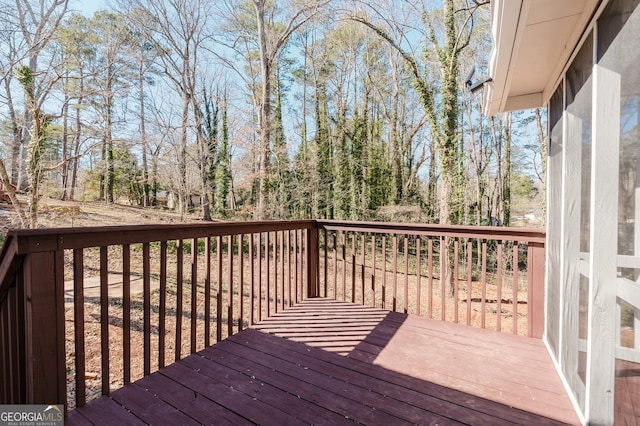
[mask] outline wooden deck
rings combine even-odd
[[[636,425],[640,424],[640,404],[637,403],[640,401],[640,363],[634,363],[617,359],[616,362],[615,397],[615,425]]]
[[[533,339],[484,330],[327,299],[309,299],[217,344],[69,413],[67,424],[312,424],[515,424],[579,424],[578,419],[541,341]]]

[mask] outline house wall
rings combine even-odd
[[[548,242],[545,340],[571,394],[576,408],[586,424],[640,424],[640,399],[640,308],[640,0],[612,0],[603,2],[590,25],[586,29],[549,102],[548,215]]]

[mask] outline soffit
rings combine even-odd
[[[538,107],[544,105],[553,87],[585,29],[598,2],[597,0],[492,0],[492,28],[494,43],[490,64],[490,73],[492,81],[485,86],[485,111],[488,115],[511,110]]]

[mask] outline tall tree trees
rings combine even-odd
[[[56,33],[55,41],[63,58],[63,75],[61,91],[63,92],[64,99],[62,110],[63,131],[61,157],[62,166],[61,200],[73,200],[78,177],[79,160],[83,150],[83,142],[86,137],[83,119],[83,114],[88,107],[88,99],[93,95],[92,86],[89,82],[91,76],[91,66],[95,58],[95,48],[99,42],[94,33],[90,28],[90,18],[80,14],[74,13],[67,18]]]
[[[275,63],[291,35],[318,13],[319,9],[328,4],[330,0],[313,0],[301,3],[290,1],[285,4],[279,1],[251,0],[251,4],[254,10],[255,41],[259,58],[260,80],[260,88],[258,101],[259,133],[259,166],[258,175],[259,187],[256,211],[256,217],[261,219],[267,216],[267,203],[269,199],[269,182],[270,178],[272,114],[272,80]]]
[[[417,55],[405,47],[407,29],[405,23],[383,19],[377,20],[356,11],[351,18],[370,28],[399,52],[413,75],[415,88],[418,92],[429,124],[432,142],[437,148],[441,177],[439,200],[439,215],[441,223],[461,223],[463,216],[463,186],[461,157],[458,128],[459,120],[459,60],[461,52],[469,45],[473,27],[473,16],[477,9],[489,2],[476,0],[460,2],[453,0],[443,0],[441,11],[433,11],[422,1],[409,2],[412,9],[422,19],[421,26],[427,30],[423,33],[425,48]],[[386,16],[377,7],[373,7],[374,12],[378,17]],[[436,199],[435,194],[430,193],[427,200],[432,204]],[[437,63],[437,70],[429,69],[429,63]],[[441,18],[436,21],[434,17],[439,13]],[[456,3],[462,3],[462,7],[456,7]]]
[[[15,8],[10,8],[15,14],[15,18],[20,29],[22,38],[25,44],[25,53],[26,64],[30,71],[32,78],[28,79],[28,86],[24,88],[26,98],[33,94],[33,102],[37,108],[41,108],[50,93],[51,88],[58,76],[54,73],[48,73],[56,64],[49,59],[47,66],[42,67],[40,61],[42,53],[52,39],[68,9],[68,0],[39,0],[36,4],[29,0],[15,0]],[[28,145],[32,136],[31,131],[34,127],[34,118],[28,108],[24,108],[23,124],[20,159],[24,159]],[[13,164],[18,168],[18,175],[16,186],[21,189],[27,188],[29,178],[23,173],[26,163],[14,160]],[[18,150],[14,149],[13,155],[16,156]],[[50,59],[55,61],[55,57]]]
[[[177,185],[179,202],[179,211],[183,215],[187,212],[189,197],[187,182],[187,150],[190,133],[190,124],[197,118],[201,100],[197,99],[197,84],[199,69],[204,65],[198,60],[205,42],[210,36],[206,27],[212,16],[210,3],[203,0],[184,1],[180,0],[171,0],[160,2],[152,0],[120,0],[121,5],[129,10],[129,16],[132,22],[153,44],[154,48],[158,50],[158,58],[161,62],[164,76],[170,81],[181,102],[180,135],[180,146],[177,159],[179,180]],[[201,126],[196,126],[196,136],[201,143],[204,138]]]
[[[118,0],[122,9],[97,14],[94,18],[75,15],[56,31],[48,48],[40,51],[38,69],[32,74],[35,91],[26,92],[15,80],[16,65],[28,65],[28,47],[17,6],[35,1],[13,0],[9,4],[15,13],[1,17],[3,45],[0,61],[4,119],[13,125],[2,128],[8,159],[13,146],[20,152],[25,131],[24,114],[34,116],[37,107],[52,127],[39,138],[62,167],[60,173],[47,173],[46,178],[56,179],[63,199],[72,198],[81,154],[89,140],[104,147],[104,163],[95,162],[102,153],[96,152],[84,163],[95,172],[84,176],[103,176],[103,198],[113,202],[119,193],[136,194],[141,187],[140,204],[150,206],[161,188],[177,192],[177,207],[184,215],[194,194],[201,193],[203,218],[228,215],[236,205],[231,183],[241,186],[238,200],[245,212],[256,218],[318,217],[360,219],[377,219],[383,206],[419,206],[427,218],[445,223],[481,222],[490,217],[510,217],[509,189],[521,180],[506,143],[516,146],[523,135],[505,131],[505,118],[496,120],[494,134],[488,120],[480,118],[478,104],[462,87],[459,69],[485,60],[488,35],[484,22],[476,26],[484,0],[338,2],[342,9],[329,9],[329,0],[228,0],[212,3],[201,0]],[[36,101],[30,111],[21,110],[27,102],[13,102],[17,93],[32,93]],[[19,165],[5,168],[8,180],[19,175],[21,155],[13,155]],[[127,187],[114,185],[117,176],[138,181]],[[530,123],[542,128],[543,115],[531,116]],[[234,71],[231,78],[220,73],[220,64]],[[402,220],[389,214],[394,208],[384,208],[384,218]],[[56,102],[41,102],[56,90]],[[61,136],[50,132],[61,126]],[[227,98],[228,89],[240,89]],[[541,150],[533,140],[527,146]]]
[[[127,59],[131,56],[132,33],[128,29],[126,22],[121,15],[102,11],[95,14],[91,21],[91,29],[95,34],[96,39],[101,40],[96,51],[92,81],[95,88],[93,107],[98,111],[103,131],[102,138],[102,161],[105,174],[100,183],[100,199],[108,203],[114,203],[115,168],[114,170],[114,110],[117,100],[125,98],[124,91],[132,86],[130,77],[135,75]]]
[[[42,172],[41,157],[43,146],[47,136],[47,128],[51,118],[44,113],[43,107],[51,92],[53,86],[59,77],[55,69],[59,64],[59,58],[55,55],[43,55],[67,11],[68,0],[41,0],[34,2],[27,0],[16,0],[12,2],[3,2],[3,15],[2,24],[7,26],[6,40],[10,42],[5,48],[2,75],[13,135],[12,160],[12,180],[16,187],[29,192],[29,214],[25,215],[14,194],[4,162],[0,167],[0,175],[24,226],[37,227],[39,192],[39,184]],[[17,73],[20,88],[24,94],[23,115],[20,120],[14,106],[10,73]]]

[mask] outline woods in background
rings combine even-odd
[[[118,0],[117,8],[87,16],[71,10],[68,0],[0,0],[5,13],[0,20],[0,95],[1,145],[0,178],[18,213],[23,227],[37,227],[38,200],[43,196],[72,200],[100,200],[106,203],[124,202],[151,208],[161,205],[182,212],[198,208],[205,220],[226,219],[313,218],[439,222],[455,224],[511,224],[515,206],[521,216],[544,185],[545,112],[540,110],[485,118],[481,113],[482,94],[465,90],[467,71],[475,64],[477,80],[485,79],[491,40],[488,1],[470,0],[351,1],[327,0],[262,0],[186,1]],[[28,193],[29,205],[20,205],[15,193]]]

